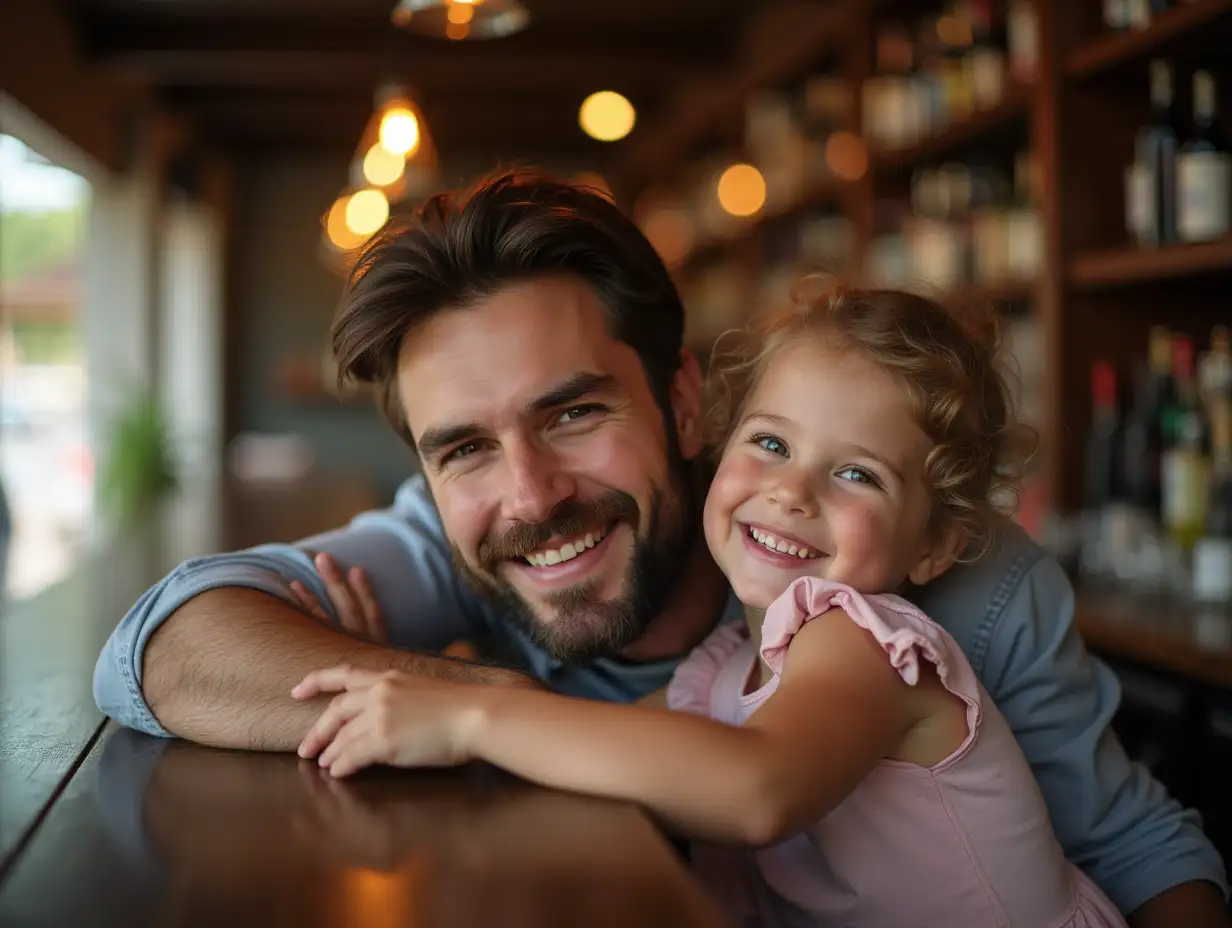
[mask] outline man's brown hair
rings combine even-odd
[[[404,338],[427,319],[442,311],[462,310],[511,283],[552,274],[573,275],[589,284],[606,308],[610,333],[637,351],[655,395],[665,412],[673,373],[680,367],[684,318],[680,297],[665,265],[634,223],[611,200],[588,188],[572,185],[535,171],[501,171],[484,178],[468,191],[443,192],[425,201],[408,221],[391,223],[364,247],[350,276],[333,324],[332,341],[340,383],[367,383],[375,386],[381,411],[398,433],[413,447],[413,438],[397,395],[397,363]]]

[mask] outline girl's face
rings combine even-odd
[[[742,603],[764,609],[797,577],[810,576],[841,582],[867,594],[893,592],[907,579],[924,584],[949,566],[959,549],[953,533],[930,532],[931,503],[924,464],[933,444],[914,421],[908,396],[896,380],[856,349],[837,347],[819,337],[805,336],[792,341],[773,356],[747,403],[725,449],[706,502],[703,526],[709,547]]]

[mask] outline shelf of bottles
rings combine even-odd
[[[1149,96],[1149,114],[1123,150],[1122,204],[1124,220],[1122,241],[1071,255],[1066,272],[1070,284],[1080,289],[1104,289],[1133,284],[1228,272],[1232,267],[1232,162],[1221,126],[1221,69],[1226,70],[1226,40],[1232,40],[1232,3],[1224,0],[1110,0],[1103,5],[1102,32],[1082,45],[1069,61],[1070,74],[1084,76],[1114,67],[1128,79],[1146,76]]]
[[[1099,34],[1075,49],[1065,62],[1066,74],[1076,78],[1090,78],[1111,72],[1145,58],[1193,44],[1215,47],[1226,39],[1232,0],[1102,0],[1102,20]]]
[[[1029,304],[1043,262],[1042,236],[1028,132],[1038,60],[1038,22],[1032,0],[947,0],[935,3],[882,5],[873,16],[866,79],[857,85],[849,79],[850,63],[841,55],[791,85],[758,91],[747,96],[739,157],[754,166],[764,180],[764,202],[748,216],[732,216],[718,196],[718,178],[733,154],[693,165],[673,204],[643,211],[645,227],[677,270],[692,315],[706,319],[701,337],[740,322],[752,303],[781,301],[801,268],[823,268],[887,286],[913,286],[965,302],[987,299],[1009,308]],[[740,255],[752,241],[758,249],[757,281],[749,288]]]
[[[1207,344],[1198,351],[1192,338],[1159,325],[1151,330],[1145,358],[1131,371],[1118,370],[1109,360],[1095,360],[1091,373],[1092,418],[1085,451],[1084,507],[1080,567],[1087,579],[1126,584],[1144,592],[1164,592],[1205,602],[1232,604],[1232,358],[1227,325],[1211,329]]]

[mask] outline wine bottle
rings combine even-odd
[[[1232,603],[1232,390],[1211,399],[1208,412],[1210,418],[1212,460],[1207,499],[1207,511],[1203,536],[1195,543],[1192,556],[1193,596],[1200,601]]]
[[[1228,235],[1232,224],[1232,158],[1219,130],[1215,80],[1209,71],[1199,70],[1193,76],[1194,132],[1181,147],[1176,159],[1178,236],[1181,240],[1194,242],[1212,240]]]
[[[1129,26],[1129,9],[1128,0],[1103,0],[1103,16],[1105,24],[1109,29],[1121,31]]]
[[[1203,532],[1209,485],[1209,461],[1206,454],[1206,425],[1204,412],[1198,398],[1194,367],[1193,343],[1187,336],[1176,336],[1173,340],[1172,394],[1161,410],[1161,427],[1165,448],[1161,460],[1162,521],[1170,538],[1181,552],[1188,553]]]
[[[1150,66],[1151,119],[1138,132],[1135,139],[1135,159],[1126,173],[1126,201],[1127,221],[1132,235],[1143,248],[1176,242],[1176,160],[1178,141],[1174,114],[1173,75],[1171,65],[1164,60],[1153,60]]]
[[[1116,371],[1112,364],[1105,360],[1096,360],[1092,366],[1092,417],[1086,445],[1085,466],[1084,508],[1096,514],[1121,496],[1120,440],[1121,440]]]
[[[1160,463],[1165,446],[1162,428],[1162,411],[1171,401],[1171,335],[1165,327],[1154,327],[1150,332],[1149,365],[1139,378],[1133,404],[1125,420],[1122,461],[1126,496],[1135,507],[1154,519],[1159,519],[1161,502]]]

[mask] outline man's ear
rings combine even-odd
[[[694,354],[685,347],[681,352],[681,363],[673,376],[669,398],[672,408],[678,443],[682,456],[687,460],[694,460],[701,454],[703,437],[702,420],[702,376],[700,366]]]
[[[950,525],[932,534],[928,548],[910,571],[908,575],[910,582],[916,586],[922,586],[939,576],[951,567],[962,553],[967,543],[966,535],[956,526]]]

